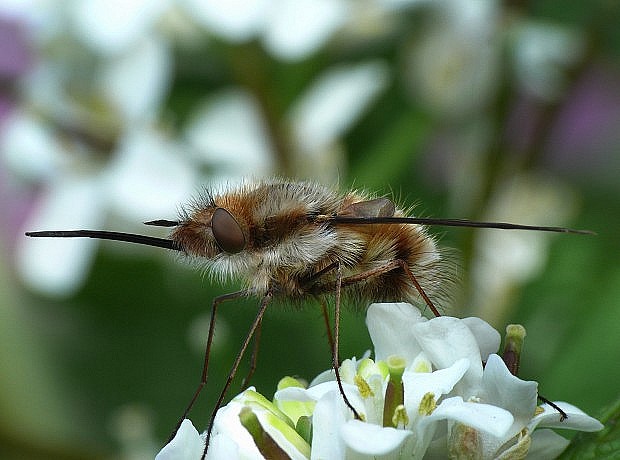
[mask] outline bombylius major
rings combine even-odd
[[[448,261],[424,226],[451,226],[593,234],[589,231],[494,222],[480,222],[455,219],[436,219],[407,216],[408,212],[397,208],[389,198],[376,198],[355,190],[342,194],[315,183],[273,179],[246,183],[221,193],[204,192],[181,212],[178,220],[154,220],[144,224],[174,228],[168,239],[127,233],[92,230],[48,231],[27,232],[30,237],[84,237],[122,241],[171,249],[201,260],[209,273],[219,278],[237,278],[244,283],[243,290],[217,297],[213,301],[201,380],[171,437],[175,434],[181,422],[188,414],[206,383],[217,308],[221,302],[245,296],[256,296],[262,298],[257,315],[239,351],[212,413],[207,431],[204,455],[208,449],[214,419],[252,337],[258,334],[263,316],[273,296],[296,300],[312,297],[319,299],[327,325],[329,320],[323,295],[335,294],[333,335],[328,326],[332,350],[332,365],[345,403],[357,417],[357,413],[344,394],[339,374],[338,342],[341,293],[353,300],[353,305],[364,305],[370,302],[397,301],[424,302],[436,317],[441,315],[432,300],[450,280]],[[255,338],[250,373],[254,370],[258,342]]]

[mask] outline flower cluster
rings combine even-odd
[[[357,420],[344,403],[331,370],[323,372],[307,387],[291,377],[282,379],[271,402],[251,388],[237,396],[217,413],[207,458],[280,458],[345,459],[449,457],[454,458],[552,458],[560,454],[569,441],[546,427],[594,431],[602,428],[602,424],[569,403],[555,402],[568,417],[563,421],[558,410],[546,404],[537,406],[537,382],[520,380],[510,372],[501,357],[494,353],[500,346],[500,334],[485,322],[477,318],[459,319],[445,316],[428,320],[413,306],[402,303],[372,304],[368,309],[367,324],[375,349],[375,358],[347,359],[340,368],[345,393],[361,418]],[[204,434],[200,435],[189,420],[185,420],[174,439],[158,455],[158,459],[200,458],[204,445]]]

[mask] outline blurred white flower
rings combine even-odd
[[[371,61],[347,66],[342,65],[327,69],[303,92],[287,114],[295,153],[295,169],[308,178],[318,177],[337,183],[339,177],[345,167],[342,148],[340,141],[342,137],[369,108],[375,100],[388,87],[390,75],[387,64],[379,61]]]
[[[344,403],[331,370],[322,373],[307,387],[289,376],[280,382],[272,404],[252,389],[243,393],[217,412],[208,458],[263,458],[264,451],[255,443],[263,444],[264,438],[255,434],[257,429],[239,421],[241,410],[254,411],[259,433],[266,432],[278,447],[294,458],[329,459],[422,458],[427,454],[435,458],[523,458],[527,453],[557,456],[568,444],[563,437],[537,428],[542,426],[589,431],[601,430],[602,424],[567,403],[556,403],[568,414],[568,419],[560,422],[560,412],[545,405],[537,409],[537,383],[524,381],[511,374],[501,358],[494,353],[499,345],[499,334],[479,318],[460,319],[448,317],[425,319],[415,307],[408,304],[374,304],[369,307],[367,321],[371,337],[376,348],[376,359],[345,360],[340,368],[345,394],[362,419],[357,421]],[[194,432],[187,446],[197,445],[205,437]],[[180,433],[171,444],[178,447],[186,434]]]
[[[517,26],[513,32],[513,44],[514,64],[517,81],[523,90],[537,97],[547,101],[553,101],[562,95],[565,84],[567,69],[581,58],[584,50],[584,39],[576,30],[550,23],[525,22]]]
[[[253,97],[246,91],[238,88],[218,92],[210,96],[194,113],[186,128],[186,137],[188,142],[194,149],[197,159],[209,166],[218,168],[223,179],[240,179],[249,175],[259,177],[273,173],[274,169],[272,146],[259,108]]]
[[[239,1],[235,0],[184,0],[184,5],[191,17],[200,22],[207,30],[233,43],[243,42],[259,37],[266,49],[280,60],[301,60],[316,52],[347,20],[349,1],[345,0],[286,0],[277,2],[266,0]]]
[[[279,59],[286,60],[298,60],[307,57],[322,47],[337,30],[343,26],[348,19],[350,2],[346,0],[282,0],[271,4],[270,13],[267,17],[262,37],[262,41],[266,49]]]
[[[348,66],[340,66],[329,69],[316,80],[296,102],[289,115],[295,141],[300,150],[307,154],[315,154],[327,148],[341,137],[360,116],[368,106],[388,84],[389,72],[387,65],[382,62],[374,61]]]
[[[159,131],[156,118],[167,92],[171,75],[171,56],[167,44],[156,32],[134,17],[156,6],[148,2],[136,3],[119,17],[113,15],[118,12],[103,2],[90,1],[71,6],[27,10],[35,19],[30,21],[39,51],[37,66],[23,83],[23,104],[6,122],[0,145],[0,160],[16,177],[41,186],[41,194],[32,213],[24,224],[24,230],[102,228],[108,215],[121,216],[131,223],[169,216],[194,190],[197,178],[189,159],[181,155],[178,144]],[[28,286],[44,293],[63,296],[76,292],[86,276],[96,248],[96,241],[66,241],[25,238],[18,241],[17,256],[18,271]],[[88,39],[78,32],[90,26],[76,20],[91,21],[94,13],[104,16],[102,26],[112,28]],[[123,24],[133,24],[136,29],[125,38],[116,36],[112,30],[121,26],[110,23],[117,19]],[[89,45],[102,52],[106,37],[116,37],[102,56],[89,52]],[[65,43],[61,51],[53,46],[56,42]],[[65,28],[53,26],[65,23]]]
[[[183,0],[179,3],[188,11],[190,17],[197,21],[208,30],[224,39],[235,43],[250,40],[261,30],[264,24],[271,0]]]
[[[544,267],[553,235],[541,232],[496,232],[482,229],[475,234],[476,252],[471,269],[474,286],[472,290],[474,297],[472,303],[476,306],[476,314],[485,317],[492,323],[502,316],[510,302],[510,293],[518,286],[537,276]],[[561,184],[548,178],[529,175],[513,177],[500,188],[489,205],[485,219],[491,221],[510,221],[535,225],[559,225],[568,221],[575,210],[575,201],[570,190]]]
[[[374,100],[387,86],[389,73],[385,63],[373,61],[347,66],[340,66],[328,69],[315,80],[299,97],[285,116],[290,132],[290,155],[298,175],[313,178],[337,178],[342,169],[342,160],[337,146],[341,138],[371,105]],[[246,176],[265,176],[274,172],[274,146],[259,106],[251,94],[240,88],[232,88],[210,96],[196,111],[185,129],[188,143],[194,147],[196,158],[209,166],[218,168],[222,180],[239,180]]]
[[[106,62],[98,79],[101,95],[122,117],[123,121],[127,124],[155,118],[166,95],[170,84],[172,65],[169,45],[160,36],[145,37],[126,52],[119,56]]]
[[[80,41],[86,43],[94,49],[105,54],[114,54],[127,49],[139,42],[154,29],[161,17],[170,5],[171,0],[80,0],[72,4],[70,12],[75,31]]]
[[[405,58],[406,74],[409,78],[409,89],[416,101],[420,101],[439,116],[450,118],[459,118],[482,110],[494,94],[499,80],[500,51],[497,34],[499,7],[495,1],[461,1],[447,0],[430,4],[434,19],[422,31],[420,36],[407,53]]]

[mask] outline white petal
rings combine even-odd
[[[210,31],[230,41],[239,42],[252,38],[263,27],[268,11],[269,0],[183,0],[191,17],[199,22]]]
[[[508,411],[492,405],[470,402],[465,402],[459,397],[444,399],[432,414],[422,419],[422,423],[428,423],[435,420],[446,419],[454,420],[476,429],[490,434],[497,437],[502,437],[510,428],[513,422],[513,417]]]
[[[39,180],[53,176],[61,164],[62,152],[52,132],[47,126],[24,111],[17,111],[6,120],[0,140],[0,150],[7,168],[13,173],[27,179]]]
[[[412,330],[418,342],[427,356],[437,369],[441,369],[449,367],[462,358],[468,359],[470,363],[468,370],[459,385],[462,394],[466,399],[473,395],[478,388],[482,374],[482,365],[480,353],[477,342],[473,334],[466,324],[456,318],[443,316],[431,319],[431,320],[413,325]]]
[[[400,448],[406,438],[414,434],[410,431],[406,430],[401,430],[390,427],[384,427],[356,420],[350,420],[341,427],[341,434],[343,439],[348,448],[358,453],[370,456],[386,455]]]
[[[583,38],[574,30],[551,23],[539,23],[529,22],[519,27],[514,35],[514,67],[517,79],[522,87],[527,91],[545,100],[552,100],[560,95],[566,79],[565,70],[571,64],[577,61],[583,52],[584,47]]]
[[[478,395],[490,404],[494,404],[510,411],[515,417],[525,421],[529,421],[536,407],[538,391],[538,384],[533,381],[522,380],[518,377],[511,374],[503,360],[497,354],[491,354],[485,367],[482,382],[483,387],[482,394]],[[525,425],[518,429],[520,431]]]
[[[349,66],[340,66],[330,69],[325,73],[312,85],[295,105],[292,110],[289,117],[292,125],[294,138],[302,151],[311,153],[318,152],[327,147],[344,133],[360,116],[364,112],[375,97],[387,86],[389,70],[385,63],[376,61]]]
[[[204,438],[198,432],[189,419],[185,419],[182,423],[173,439],[159,452],[155,458],[157,460],[194,460],[202,457],[204,449]]]
[[[317,402],[313,416],[313,429],[311,459],[315,460],[328,459],[344,459],[346,447],[340,433],[341,428],[350,417],[345,410],[342,409],[342,397],[337,390],[328,393]]]
[[[375,360],[384,360],[391,355],[397,355],[405,359],[407,365],[411,364],[421,351],[413,331],[413,325],[427,321],[416,307],[407,303],[376,303],[370,305],[367,312],[366,322],[375,351]]]
[[[145,128],[129,133],[123,140],[113,162],[106,171],[108,194],[111,203],[118,212],[129,221],[140,222],[160,218],[174,218],[179,204],[185,202],[194,190],[196,182],[195,175],[191,166],[178,147],[153,130]]]
[[[286,454],[288,459],[293,460],[308,460],[310,453],[310,446],[294,429],[294,428],[272,413],[266,410],[254,410],[254,413],[257,417],[263,429]]]
[[[485,367],[481,388],[478,395],[482,401],[502,408],[510,412],[514,416],[513,426],[502,436],[480,434],[487,451],[495,452],[510,439],[522,431],[530,421],[535,409],[537,401],[537,383],[533,381],[524,381],[511,374],[500,357],[493,353],[489,358]]]
[[[496,330],[485,321],[477,317],[469,317],[462,320],[472,332],[478,344],[482,360],[486,361],[491,353],[495,353],[498,351],[501,341],[501,336],[497,330]]]
[[[324,383],[334,381],[335,379],[335,374],[332,368],[324,371],[319,374],[310,382],[309,387],[314,387]]]
[[[494,43],[498,40],[489,39],[492,23],[480,27],[476,30],[471,26],[472,22],[462,21],[461,12],[450,11],[448,20],[442,21],[428,33],[422,35],[415,41],[415,49],[406,56],[405,69],[407,76],[404,80],[409,85],[417,104],[422,103],[441,117],[463,117],[481,110],[491,99],[497,86],[500,67],[499,48]],[[485,3],[483,2],[461,2],[460,5]]]
[[[87,276],[97,245],[97,240],[85,238],[70,239],[56,238],[24,238],[18,249],[18,269],[24,281],[32,288],[49,295],[66,296],[75,292],[81,285]],[[37,211],[25,225],[27,231],[92,228],[96,229],[101,227],[105,216],[103,205],[103,194],[99,182],[94,178],[86,176],[60,179],[47,190],[42,198]]]
[[[267,18],[263,40],[266,48],[277,57],[288,60],[302,59],[315,51],[327,41],[335,30],[346,21],[348,12],[347,3],[343,0],[282,0],[273,4],[270,13]]]
[[[312,397],[312,394],[304,388],[294,387],[288,387],[276,392],[273,399],[276,407],[287,415],[295,425],[301,416],[311,416],[318,398]]]
[[[403,382],[405,398],[405,406],[409,412],[417,412],[421,401],[424,396],[429,393],[433,394],[436,401],[443,395],[449,393],[466,372],[470,364],[467,359],[460,359],[451,366],[431,373],[421,373],[405,371],[402,378]]]
[[[570,429],[590,432],[602,430],[603,426],[599,421],[588,415],[577,407],[565,402],[553,402],[562,409],[569,417],[563,421],[560,421],[560,413],[555,409],[547,404],[542,405],[544,412],[534,417],[528,427],[530,430],[534,430],[539,425],[545,427],[551,428]]]
[[[544,460],[556,458],[564,451],[570,442],[570,441],[552,430],[548,429],[535,430],[531,435],[532,443],[527,456],[527,460]]]
[[[252,96],[240,89],[233,89],[216,94],[197,112],[187,128],[186,134],[190,143],[195,146],[201,159],[218,168],[221,172],[241,176],[251,175],[255,177],[267,175],[273,170],[272,149],[262,117]]]
[[[255,444],[253,439],[249,432],[241,425],[239,414],[244,404],[232,400],[230,403],[218,410],[213,427],[213,438],[226,438],[217,441],[221,449],[228,453],[234,452],[233,443],[237,446],[235,454],[232,458],[256,459],[263,459],[263,457]],[[208,458],[227,458],[218,456],[219,452],[210,453],[211,445],[208,454]]]
[[[168,6],[168,0],[81,0],[73,5],[74,19],[77,32],[83,41],[100,51],[106,53],[118,52],[136,41],[151,27]]]
[[[537,402],[537,382],[522,380],[510,373],[503,361],[497,354],[490,355],[485,367],[482,382],[483,387],[479,395],[484,402],[501,407],[511,412],[515,418],[515,425],[510,436],[515,435],[523,429],[529,422],[534,413]]]
[[[170,81],[172,66],[170,51],[166,43],[162,39],[152,36],[137,42],[122,55],[109,60],[100,77],[99,83],[105,96],[126,119],[127,123],[135,123],[136,119],[147,120],[152,119],[158,112],[163,99],[166,95]]]

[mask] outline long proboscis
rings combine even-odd
[[[581,230],[562,227],[539,226],[498,222],[473,221],[460,219],[446,219],[411,217],[361,217],[333,216],[328,221],[338,224],[366,225],[371,224],[415,224],[433,226],[439,226],[520,230],[538,231],[590,235],[597,235],[591,230]],[[94,230],[69,230],[65,231],[44,231],[26,232],[26,236],[35,237],[70,238],[82,237],[106,240],[120,241],[163,248],[179,251],[184,251],[176,242],[170,239],[160,238],[137,234],[121,232]],[[176,221],[162,221],[147,222],[148,225],[164,226],[168,227],[178,225]]]
[[[482,228],[512,230],[522,230],[577,234],[590,235],[597,235],[593,231],[550,226],[540,226],[508,223],[504,222],[496,222],[474,221],[463,219],[452,219],[409,217],[359,217],[335,216],[330,220],[335,223],[359,225],[366,224],[415,224],[431,226],[465,227],[474,228]]]
[[[86,230],[71,230],[67,231],[46,231],[26,232],[25,235],[32,237],[43,237],[66,238],[82,237],[106,240],[122,241],[132,243],[157,247],[179,251],[183,250],[176,242],[170,239],[160,238],[136,234],[110,231]]]

